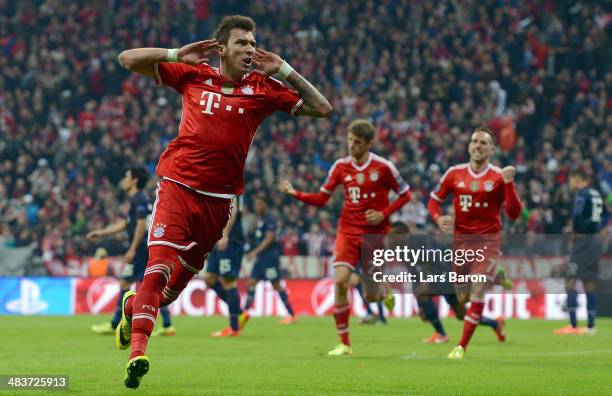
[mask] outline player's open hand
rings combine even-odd
[[[279,187],[280,191],[286,194],[291,195],[295,195],[295,190],[291,184],[288,180],[281,180]]]
[[[454,220],[452,216],[448,215],[443,215],[438,218],[437,223],[441,231],[447,234],[453,233],[452,232],[454,228]]]
[[[86,234],[86,238],[89,240],[94,240],[102,236],[101,231],[99,230],[93,230]]]
[[[245,258],[246,258],[247,262],[250,262],[255,260],[257,255],[255,252],[256,251],[252,251],[248,253]]]
[[[280,68],[283,63],[283,59],[282,59],[277,55],[271,52],[268,52],[258,48],[253,56],[253,62],[257,67],[261,71],[267,76],[273,75],[278,72]]]
[[[215,39],[211,40],[207,40],[191,43],[181,47],[178,51],[178,61],[190,65],[198,65],[209,61],[208,55],[218,53],[221,47],[219,43]]]
[[[228,246],[229,242],[229,239],[225,235],[218,241],[216,246],[219,251],[225,251]]]
[[[516,174],[516,170],[514,166],[507,166],[502,169],[502,176],[505,183],[508,183],[513,182]]]
[[[366,216],[366,221],[371,225],[377,225],[381,223],[385,218],[384,214],[380,211],[375,210],[371,209],[367,209],[365,214]]]
[[[136,253],[133,249],[129,249],[125,254],[123,258],[124,259],[124,263],[128,264],[133,263],[134,258]]]

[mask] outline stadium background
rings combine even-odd
[[[118,274],[126,242],[122,235],[93,244],[85,239],[85,234],[126,214],[127,205],[116,184],[129,164],[144,164],[152,172],[163,149],[175,135],[180,117],[180,97],[167,88],[154,87],[154,81],[125,72],[115,58],[122,49],[145,46],[175,47],[208,37],[221,16],[238,12],[252,16],[256,20],[258,45],[281,55],[328,96],[335,112],[326,120],[272,116],[261,126],[247,161],[244,226],[247,231],[254,227],[250,203],[255,194],[266,192],[281,230],[280,238],[289,279],[289,287],[301,313],[317,314],[332,293],[326,276],[341,202],[340,193],[323,211],[286,198],[276,189],[279,177],[288,177],[298,189],[317,191],[334,159],[345,154],[345,127],[356,117],[370,118],[378,129],[374,151],[391,159],[414,190],[414,199],[393,218],[407,222],[412,230],[435,232],[425,207],[428,194],[448,166],[467,160],[466,146],[470,131],[479,124],[489,125],[498,137],[499,151],[495,161],[501,165],[514,164],[518,169],[517,186],[525,207],[519,221],[507,225],[506,232],[531,235],[567,233],[572,201],[566,178],[572,169],[583,168],[606,198],[608,213],[612,213],[612,73],[609,68],[609,10],[596,2],[544,1],[371,1],[349,2],[305,1],[78,1],[0,1],[0,261],[2,313],[39,313],[58,314],[111,311],[118,285],[110,278],[90,279],[91,275]],[[198,315],[224,311],[200,281],[194,281],[190,295],[174,311]],[[259,292],[255,310],[265,315],[283,313],[273,294]],[[560,319],[561,310],[547,311],[547,301],[541,301],[530,315]],[[398,304],[397,316],[412,316],[416,305],[409,299]],[[518,316],[515,302],[502,314]],[[551,307],[560,308],[561,300],[552,296]],[[605,239],[610,247],[610,224]],[[155,180],[147,187],[151,195]]]

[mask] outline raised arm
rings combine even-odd
[[[522,204],[515,185],[514,181],[514,177],[516,173],[515,167],[508,166],[502,169],[502,176],[504,180],[505,185],[504,196],[504,206],[506,213],[511,220],[516,220],[520,215],[522,208]]]
[[[127,220],[122,219],[101,229],[94,230],[89,232],[86,236],[87,239],[91,240],[95,239],[99,237],[112,235],[122,231],[127,228]]]
[[[204,63],[208,61],[207,55],[218,52],[220,45],[216,40],[205,40],[188,44],[178,49],[152,48],[137,48],[124,51],[118,55],[119,62],[123,67],[131,71],[154,78],[153,64],[163,62],[179,62],[191,65],[196,65]]]
[[[304,104],[294,114],[299,115],[317,117],[325,117],[332,111],[332,107],[326,98],[307,80],[291,67],[288,63],[272,52],[268,52],[261,49],[257,49],[252,59],[256,66],[268,76],[273,74],[278,73],[290,83],[299,93],[302,97]]]
[[[323,207],[330,199],[331,195],[321,191],[317,193],[305,193],[294,189],[290,182],[286,180],[282,180],[280,184],[280,190],[284,193],[288,195],[292,196],[299,200],[308,204],[313,205],[319,207]]]

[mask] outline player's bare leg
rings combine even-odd
[[[341,343],[332,350],[327,353],[332,356],[342,355],[348,355],[352,353],[351,345],[349,335],[349,328],[350,306],[348,298],[348,293],[350,285],[350,278],[353,270],[347,265],[340,265],[334,266],[335,277],[334,281],[335,291],[334,316],[337,332],[340,338]]]
[[[364,295],[367,302],[383,302],[386,308],[391,312],[395,305],[395,300],[394,295],[391,288],[387,283],[381,284],[376,282],[371,278],[365,275],[361,275],[361,283],[364,291]]]

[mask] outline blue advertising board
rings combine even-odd
[[[73,280],[71,278],[25,277],[0,277],[0,314],[17,315],[69,315],[73,313],[72,294],[72,284]]]

